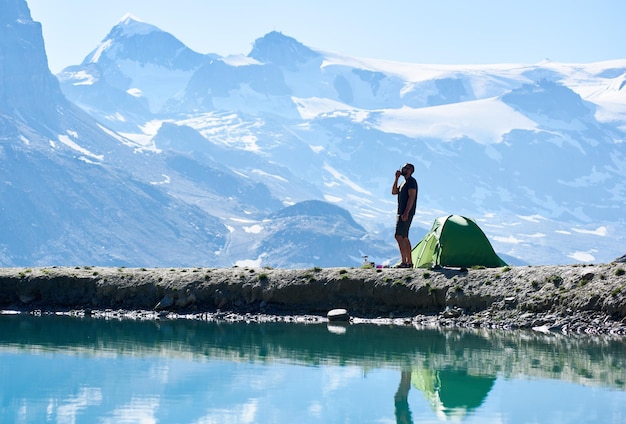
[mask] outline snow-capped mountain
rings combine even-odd
[[[626,60],[586,64],[561,64],[433,65],[401,63],[350,57],[309,47],[284,34],[272,32],[256,40],[248,56],[201,55],[186,48],[175,37],[129,15],[124,17],[80,65],[70,66],[57,75],[64,94],[102,124],[121,148],[133,150],[133,155],[115,154],[123,169],[135,179],[163,191],[165,195],[219,219],[228,229],[223,246],[205,254],[216,264],[237,262],[276,266],[341,265],[367,255],[378,263],[394,259],[397,254],[393,234],[395,199],[390,193],[394,172],[403,162],[414,162],[420,191],[411,240],[416,243],[437,216],[454,213],[476,218],[500,255],[509,261],[535,264],[609,261],[623,254],[626,156]],[[329,208],[328,202],[349,210],[355,222],[345,218],[340,209]]]
[[[153,147],[157,128],[163,123],[185,126],[198,147],[221,146],[229,149],[219,162],[229,169],[242,171],[268,186],[275,198],[287,204],[311,195],[347,208],[369,234],[392,245],[394,199],[389,193],[394,170],[406,161],[415,163],[420,187],[417,222],[412,234],[415,242],[437,216],[455,212],[476,218],[500,253],[531,263],[560,263],[613,260],[623,251],[626,162],[624,141],[626,125],[626,60],[587,64],[563,64],[559,63],[476,65],[433,65],[400,63],[352,57],[310,48],[283,34],[274,31],[256,40],[249,56],[210,57],[195,69],[184,88],[165,102],[160,114],[144,113],[137,132],[124,134],[138,143]],[[59,76],[64,91],[71,100],[79,86],[75,74],[88,74],[85,64],[64,70]],[[279,183],[288,171],[308,182],[314,189],[296,198]],[[154,96],[141,72],[127,73],[126,80],[141,85],[144,97]],[[116,116],[105,123],[123,132],[118,120],[133,114],[119,107]],[[108,37],[104,42],[111,50],[126,39]],[[163,150],[187,144],[187,137],[180,137]],[[98,101],[85,106],[100,117]],[[136,28],[142,24],[126,19],[118,24]],[[230,156],[236,152],[249,154],[245,160]],[[114,62],[130,60],[108,56]]]
[[[0,266],[73,265],[146,266],[229,266],[259,256],[254,246],[258,223],[248,222],[281,210],[287,205],[273,194],[272,187],[258,181],[244,169],[232,169],[222,164],[222,159],[251,163],[260,159],[245,151],[232,151],[226,145],[211,144],[196,130],[181,123],[163,123],[145,145],[128,138],[97,121],[71,102],[62,94],[58,81],[48,70],[40,24],[32,21],[26,2],[16,0],[0,10],[0,194],[2,201],[0,243]],[[152,67],[146,79],[128,80],[133,89],[144,84],[150,95],[145,103],[149,105],[165,92],[159,81],[187,72],[189,76],[206,58],[188,50],[172,37],[147,25],[125,18],[82,66],[103,78],[97,81],[85,73],[84,85],[74,94],[101,101],[87,110],[100,118],[112,113],[116,116],[133,116],[142,124],[151,113],[151,107],[137,107],[141,102],[124,101],[124,93],[132,93],[129,99],[140,98],[139,91],[126,89],[123,82],[129,69]],[[339,259],[318,249],[294,251],[277,259],[290,256],[292,263],[352,265],[359,262],[362,250],[370,250],[367,232],[352,220],[328,237],[335,246],[347,246],[352,252]],[[263,170],[274,173],[274,186],[281,186],[292,193],[293,199],[319,197],[316,187],[293,175],[279,164],[266,161]],[[290,212],[293,226],[300,227],[299,221],[308,222],[312,211]],[[304,237],[329,232],[312,228],[298,235]],[[147,42],[167,48],[150,51],[141,40],[144,36]],[[119,115],[112,99],[120,99]],[[335,210],[328,213],[327,217],[343,215]],[[264,254],[265,263],[277,258]],[[123,40],[128,44],[120,45],[115,40]],[[151,75],[156,69],[163,75]]]

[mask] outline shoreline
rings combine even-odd
[[[350,268],[272,269],[240,267],[226,268],[126,268],[79,266],[73,267],[0,268],[0,311],[38,314],[59,313],[86,317],[132,319],[191,319],[259,322],[327,322],[329,310],[346,309],[345,321],[359,323],[498,329],[529,329],[549,333],[626,335],[626,263],[614,262],[608,264],[588,265],[537,266],[461,270],[444,268],[440,270],[382,268]]]

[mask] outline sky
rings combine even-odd
[[[626,58],[626,25],[622,22],[626,12],[626,0],[333,0],[27,0],[33,19],[41,23],[51,72],[56,73],[65,67],[81,63],[127,12],[170,33],[198,53],[216,53],[223,56],[249,53],[255,40],[272,31],[279,31],[314,49],[331,51],[351,56],[423,64],[481,64],[514,63],[534,64],[546,60],[569,63],[585,63]]]

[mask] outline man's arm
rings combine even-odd
[[[391,192],[392,195],[397,195],[399,192],[398,182],[400,175],[401,177],[401,173],[400,171],[396,171],[395,176],[395,178]]]

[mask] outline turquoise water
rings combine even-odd
[[[495,423],[626,423],[626,342],[622,339],[564,336],[527,332],[440,330],[393,326],[274,323],[270,324],[220,323],[186,320],[135,321],[82,318],[62,316],[0,315],[0,423],[436,423],[440,422]]]

